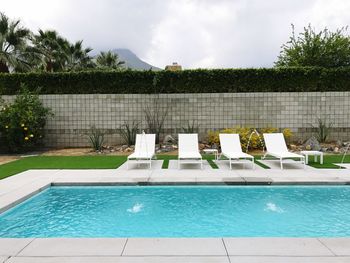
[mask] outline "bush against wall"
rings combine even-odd
[[[222,133],[234,133],[239,134],[242,148],[243,151],[246,151],[248,146],[249,146],[249,150],[255,149],[259,149],[261,150],[265,147],[263,137],[263,133],[271,133],[280,132],[278,128],[271,127],[258,129],[259,134],[253,133],[254,129],[245,127],[238,127],[234,128],[228,128],[218,131],[208,131],[208,140],[209,144],[214,145],[212,144],[220,145],[219,134]],[[289,141],[293,135],[292,131],[286,128],[281,131],[283,133],[286,140]],[[248,144],[249,141],[249,145]]]
[[[23,82],[31,91],[41,86],[41,94],[144,94],[167,93],[221,93],[250,92],[279,92],[350,91],[350,68],[334,68],[330,69],[313,67],[294,67],[284,68],[235,69],[216,69],[208,70],[204,69],[179,71],[175,72],[167,71],[131,71],[133,70],[107,72],[103,71],[56,73],[28,73],[0,74],[0,94],[15,95]]]
[[[51,110],[43,106],[42,102],[39,99],[38,95],[30,92],[24,87],[21,88],[21,93],[17,95],[13,103],[7,103],[2,100],[0,103],[0,132],[1,144],[6,147],[6,150],[10,152],[23,152],[28,150],[32,150],[41,143],[44,136],[44,128],[48,117],[52,115]]]

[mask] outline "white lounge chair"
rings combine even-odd
[[[282,170],[283,168],[283,163],[298,163],[302,164],[305,169],[305,156],[301,155],[295,153],[289,152],[283,135],[282,133],[271,133],[269,134],[263,134],[264,139],[266,148],[266,152],[263,158],[264,160],[267,156],[271,156],[276,158],[280,160],[280,164]],[[293,160],[295,159],[300,159],[298,160]]]
[[[199,151],[198,140],[198,134],[179,134],[178,137],[178,152],[179,150],[178,157],[178,167],[180,170],[182,162],[183,163],[189,163],[200,164],[202,170],[203,166],[202,157]]]
[[[220,143],[221,147],[221,154],[220,158],[223,156],[227,158],[229,160],[230,170],[232,169],[232,163],[241,163],[244,165],[247,163],[251,164],[253,169],[254,169],[254,158],[253,156],[243,152],[241,146],[239,135],[240,134],[219,134]]]
[[[129,164],[130,162],[143,163],[149,164],[149,168],[151,169],[152,161],[152,159],[155,155],[155,145],[156,135],[154,134],[137,134],[136,136],[135,149],[134,153],[128,156],[127,161],[127,169],[129,169]]]

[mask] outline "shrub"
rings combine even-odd
[[[315,130],[316,128],[316,132],[315,136],[318,141],[322,143],[326,142],[331,132],[332,126],[333,128],[333,123],[328,123],[320,118],[317,120],[318,124],[317,126],[312,126]]]
[[[13,103],[7,103],[3,100],[1,101],[0,122],[0,131],[3,143],[3,144],[9,152],[22,152],[34,149],[41,144],[44,136],[44,128],[46,124],[47,118],[53,115],[49,108],[44,107],[37,94],[28,91],[26,87],[22,85],[21,93],[17,95]]]
[[[91,145],[92,148],[96,151],[101,151],[104,141],[104,133],[99,129],[98,129],[94,126],[92,126],[90,130],[90,134],[88,135],[89,141]]]
[[[40,86],[42,94],[145,94],[170,93],[209,93],[226,92],[230,93],[243,92],[283,92],[350,91],[349,79],[350,75],[350,67],[328,69],[316,67],[293,67],[283,68],[276,68],[238,69],[208,69],[187,70],[175,72],[167,71],[114,71],[69,72],[61,73],[26,73],[0,74],[0,93],[11,95],[16,94],[20,87],[20,83],[25,83],[31,91]]]
[[[247,150],[249,138],[250,138],[249,149],[263,149],[264,146],[265,148],[264,142],[262,137],[263,133],[271,133],[278,132],[278,129],[273,127],[257,129],[260,135],[260,137],[255,133],[253,133],[254,129],[245,127],[237,127],[235,128],[228,128],[218,131],[209,131],[208,134],[208,140],[209,144],[219,144],[219,134],[222,133],[236,133],[240,135],[240,139],[243,151]],[[289,140],[292,136],[293,135],[290,129],[285,129],[282,131],[284,135],[286,140]]]
[[[197,125],[195,120],[191,121],[193,122],[188,121],[187,125],[184,127],[182,127],[182,132],[185,133],[198,133],[199,129],[199,125],[198,124]]]
[[[124,141],[124,143],[128,145],[128,146],[135,145],[136,135],[139,131],[140,130],[139,127],[140,122],[133,121],[131,124],[125,122],[120,128],[119,131],[119,133]]]
[[[156,144],[159,144],[160,139],[160,135],[163,129],[164,123],[166,118],[168,114],[168,108],[164,108],[160,106],[159,99],[160,98],[156,98],[153,102],[148,105],[144,110],[146,123],[147,123],[148,132],[152,134],[156,134]]]

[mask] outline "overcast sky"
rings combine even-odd
[[[22,19],[24,25],[35,31],[39,29],[55,29],[62,35],[72,41],[83,39],[86,46],[92,47],[95,52],[117,48],[127,48],[131,50],[144,60],[153,65],[162,68],[175,61],[187,68],[271,67],[279,53],[281,45],[287,41],[291,33],[291,22],[295,25],[297,31],[301,31],[303,27],[310,23],[318,30],[327,27],[331,29],[350,25],[350,0],[344,0],[29,0],[0,0],[0,10],[10,17]]]

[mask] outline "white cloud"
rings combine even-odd
[[[139,56],[154,65],[162,67],[175,61],[187,68],[208,67],[253,67],[272,66],[280,50],[280,46],[288,40],[291,32],[290,23],[295,24],[297,32],[310,23],[318,30],[326,27],[333,29],[350,25],[350,1],[344,0],[264,0],[131,0],[127,1],[119,0],[46,0],[14,0],[8,1],[0,0],[1,11],[14,18],[21,18],[25,25],[33,30],[50,28],[58,30],[62,35],[73,41],[84,39],[84,43],[97,51],[122,47],[131,49]]]

